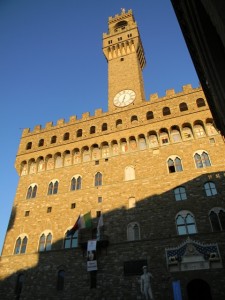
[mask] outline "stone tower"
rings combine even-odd
[[[145,65],[145,56],[138,28],[131,9],[127,13],[122,9],[121,14],[114,17],[110,17],[108,21],[108,33],[103,35],[103,51],[108,63],[108,103],[109,111],[117,111],[133,105],[137,105],[145,101],[144,84],[143,82],[142,71]]]

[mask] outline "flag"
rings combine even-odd
[[[81,217],[80,228],[90,228],[92,224],[91,219],[91,212],[89,212],[87,213],[82,216]]]
[[[100,228],[104,225],[103,222],[103,214],[101,214],[98,221],[97,230],[97,240],[100,240]]]
[[[81,219],[80,214],[79,216],[73,227],[68,231],[66,236],[68,237],[74,234],[81,226]]]

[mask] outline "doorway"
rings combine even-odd
[[[194,279],[188,283],[187,288],[188,300],[212,300],[211,292],[209,284],[205,281],[201,279]]]

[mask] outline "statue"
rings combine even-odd
[[[144,296],[144,299],[147,300],[153,300],[153,296],[152,292],[150,279],[153,278],[152,274],[147,270],[147,266],[143,266],[143,275],[141,275],[141,292]]]
[[[125,13],[125,8],[121,8],[121,12],[122,14]]]

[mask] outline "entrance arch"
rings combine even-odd
[[[209,284],[205,281],[201,279],[194,279],[188,283],[187,288],[188,300],[212,300],[211,292]]]

